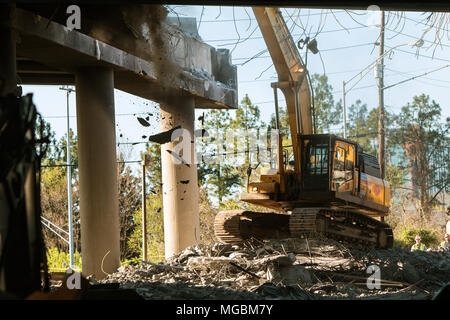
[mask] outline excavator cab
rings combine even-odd
[[[301,178],[302,191],[326,191],[349,192],[355,194],[356,189],[357,173],[359,166],[356,155],[359,147],[356,143],[327,134],[319,134],[315,135],[308,135],[300,137],[300,142],[302,153],[302,180]]]
[[[303,156],[302,185],[302,190],[313,190],[328,191],[330,186],[329,180],[330,170],[330,139],[326,134],[306,137],[301,139],[303,152],[304,158]]]

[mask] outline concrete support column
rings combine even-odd
[[[94,274],[97,279],[103,279],[109,273],[115,272],[120,265],[120,236],[116,152],[114,89],[113,70],[108,68],[92,68],[79,69],[76,74],[76,97],[78,144],[78,158],[80,193],[82,272],[84,276]]]
[[[198,200],[199,202],[198,187],[197,168],[194,159],[195,150],[194,145],[194,122],[195,118],[194,107],[194,97],[174,97],[164,104],[161,104],[160,109],[161,131],[166,131],[178,126],[181,126],[185,130],[183,136],[172,142],[161,145],[164,221],[165,247],[165,254],[166,258],[178,253],[187,247],[198,243],[200,236],[199,211]],[[182,163],[171,152],[181,156],[187,164]]]
[[[0,26],[0,95],[6,95],[10,93],[14,93],[16,90],[17,81],[16,77],[16,42],[14,32],[12,29],[6,27]],[[0,19],[10,21],[14,18],[14,7],[9,5],[0,5]]]

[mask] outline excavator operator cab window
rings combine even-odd
[[[318,175],[328,175],[328,144],[311,144],[311,142],[308,146],[308,154],[307,152],[308,160],[306,170],[307,174],[315,176]]]
[[[340,171],[344,171],[345,155],[345,149],[341,148],[342,147],[337,147],[336,150],[334,162],[334,170]]]
[[[341,192],[350,191],[351,185],[349,182],[353,181],[354,158],[354,146],[340,143],[339,145],[336,145],[334,157],[333,162],[333,173],[332,182],[335,190]]]

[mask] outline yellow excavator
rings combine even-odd
[[[299,54],[289,31],[278,8],[253,7],[254,13],[278,75],[278,82],[270,84],[274,90],[276,127],[278,133],[277,160],[276,169],[266,174],[261,174],[259,182],[248,183],[247,192],[240,194],[240,200],[274,210],[276,212],[257,212],[245,210],[235,210],[221,211],[216,215],[214,225],[215,235],[221,242],[235,244],[254,238],[262,240],[299,237],[320,234],[342,242],[381,248],[390,248],[394,245],[392,229],[383,220],[389,213],[390,191],[389,184],[380,176],[379,163],[375,156],[364,153],[362,148],[358,143],[329,134],[314,134],[311,103],[311,97],[306,68]],[[277,92],[279,88],[285,97],[292,143],[292,154],[285,157],[287,149],[283,144],[283,137],[280,130],[280,124]],[[289,160],[293,155],[293,163]]]

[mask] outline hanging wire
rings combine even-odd
[[[238,40],[233,48],[230,52],[230,55],[234,51],[241,38],[240,34],[237,27],[235,17],[235,9],[233,5],[232,11],[233,15],[234,27],[236,32],[238,36]]]

